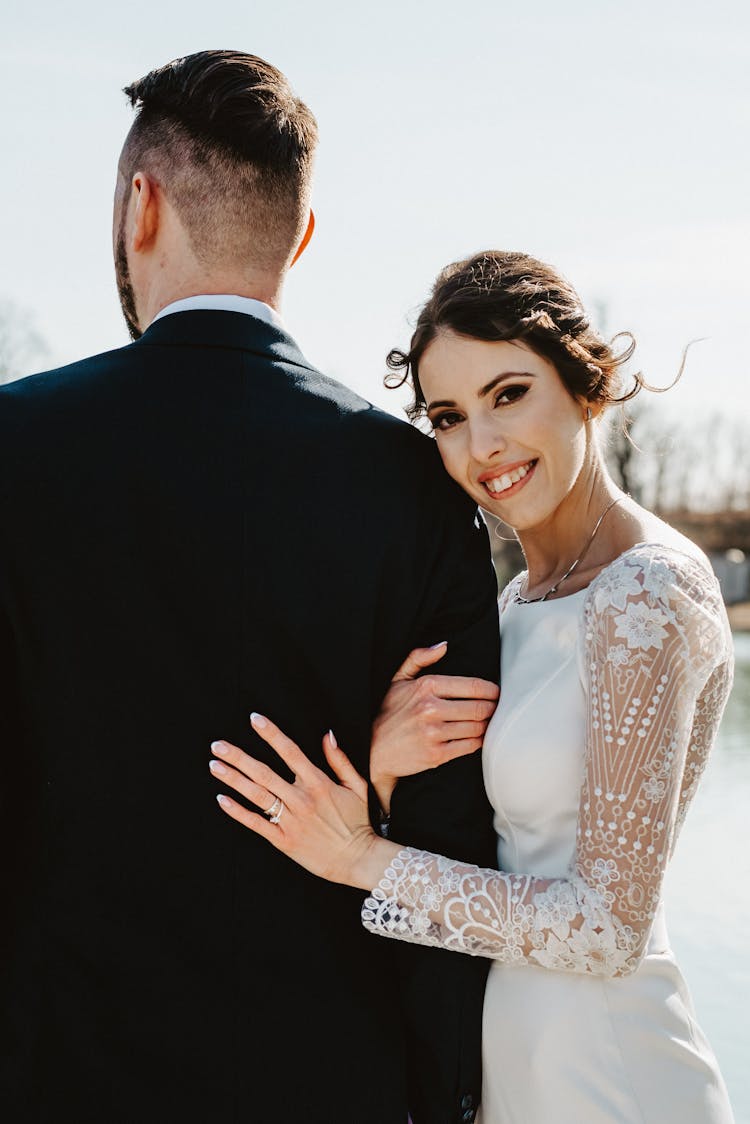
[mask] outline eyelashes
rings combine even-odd
[[[522,384],[515,384],[505,388],[497,394],[495,401],[495,405],[506,404],[511,404],[523,398],[530,387]],[[503,399],[507,399],[506,403],[501,402]]]
[[[493,400],[493,408],[511,406],[522,399],[529,389],[529,385],[519,384],[513,384],[503,388],[495,393]],[[445,432],[453,428],[464,419],[462,414],[455,410],[447,410],[429,419],[433,431],[440,431]]]
[[[434,418],[429,420],[434,431],[440,430],[444,431],[451,428],[461,420],[461,416],[455,412],[447,412]]]

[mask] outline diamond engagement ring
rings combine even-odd
[[[270,807],[264,811],[264,814],[268,816],[272,822],[277,822],[276,818],[280,815],[283,804],[280,798],[276,797]]]
[[[272,824],[277,825],[279,822],[283,813],[285,806],[283,802],[279,798],[278,803],[279,805],[278,810],[275,811],[273,815],[270,815],[269,822]]]

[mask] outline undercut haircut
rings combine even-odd
[[[123,147],[119,168],[128,182],[138,170],[153,178],[176,211],[198,260],[205,266],[249,267],[266,271],[281,271],[288,265],[305,229],[310,199],[313,158],[317,140],[317,124],[311,111],[293,92],[284,74],[257,56],[237,52],[213,50],[196,53],[163,65],[124,89],[137,115]]]

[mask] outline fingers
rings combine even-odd
[[[232,789],[252,803],[265,813],[273,806],[277,794],[273,790],[258,784],[247,776],[230,767],[220,760],[211,760],[208,765],[212,775],[224,785]]]
[[[441,723],[440,732],[440,740],[448,744],[466,739],[483,741],[486,730],[487,723],[474,721],[456,722]]]
[[[475,752],[482,747],[486,731],[486,722],[451,722],[435,721],[421,727],[419,743],[419,753],[417,760],[421,769],[434,769],[456,757]]]
[[[312,764],[295,743],[264,716],[255,713],[250,717],[253,728],[276,752],[295,774],[295,782],[290,784],[266,764],[252,757],[233,744],[223,741],[212,743],[211,750],[219,760],[212,760],[209,765],[212,775],[265,812],[270,808],[278,796],[289,808],[298,805],[298,798],[302,790],[318,790],[332,783],[325,773]],[[338,745],[332,731],[328,731],[323,741],[324,753],[338,780],[363,800],[367,800],[367,784]]]
[[[420,679],[420,686],[439,697],[447,699],[479,699],[496,703],[500,694],[499,686],[493,682],[474,677],[448,676],[437,674],[431,674]]]
[[[230,743],[223,741],[213,742],[211,748],[213,753],[230,772],[236,782],[230,785],[237,791],[243,791],[239,786],[243,777],[257,789],[263,789],[257,795],[261,798],[248,797],[262,808],[268,806],[272,801],[265,802],[264,792],[280,797],[287,803],[293,796],[293,786],[277,774],[266,764],[257,760]],[[221,777],[223,784],[226,776],[213,768],[214,775]]]
[[[270,745],[295,775],[304,780],[310,780],[320,772],[309,760],[296,743],[286,736],[276,725],[263,715],[252,713],[251,718],[251,723],[254,730],[260,737]]]
[[[252,831],[278,846],[279,840],[278,828],[262,816],[249,810],[223,794],[218,794],[217,799],[220,808],[230,817]]]
[[[420,671],[437,662],[444,657],[447,651],[447,642],[443,641],[428,648],[419,648],[412,651],[395,674],[392,681],[398,681],[416,678]]]
[[[482,748],[483,742],[483,738],[466,738],[442,743],[437,748],[435,752],[435,756],[437,760],[436,767],[463,756],[473,754]]]
[[[339,781],[362,799],[367,801],[367,783],[354,767],[349,759],[338,745],[332,730],[323,737],[323,749],[327,760]]]
[[[435,674],[429,677],[431,688],[435,694],[445,698],[476,698],[496,702],[499,697],[499,687],[497,683],[476,677],[454,676]],[[417,648],[411,652],[392,678],[392,682],[415,679],[420,672],[440,661],[447,654],[448,643],[444,641],[427,648]]]
[[[494,713],[496,703],[483,700],[448,700],[436,698],[421,708],[423,713],[430,714],[436,719],[445,723],[457,723],[470,722],[487,723]]]

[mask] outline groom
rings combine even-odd
[[[405,1124],[408,1107],[416,1124],[456,1124],[473,1120],[480,1092],[479,1043],[484,969],[478,960],[374,940],[359,925],[360,894],[313,878],[219,813],[208,768],[210,742],[220,736],[273,758],[249,730],[250,710],[267,712],[313,756],[330,724],[360,771],[367,773],[370,726],[393,673],[413,646],[450,641],[441,672],[497,678],[495,590],[484,533],[470,504],[441,471],[433,443],[314,370],[287,334],[277,312],[285,275],[313,231],[309,203],[316,122],[277,69],[249,54],[207,50],[155,70],[127,90],[137,114],[120,157],[113,213],[117,284],[133,344],[0,389],[0,818],[3,908],[0,971],[0,1109],[4,1124],[194,1124],[276,1121],[286,1124]],[[399,784],[393,800],[392,837],[488,865],[495,856],[477,755]]]

